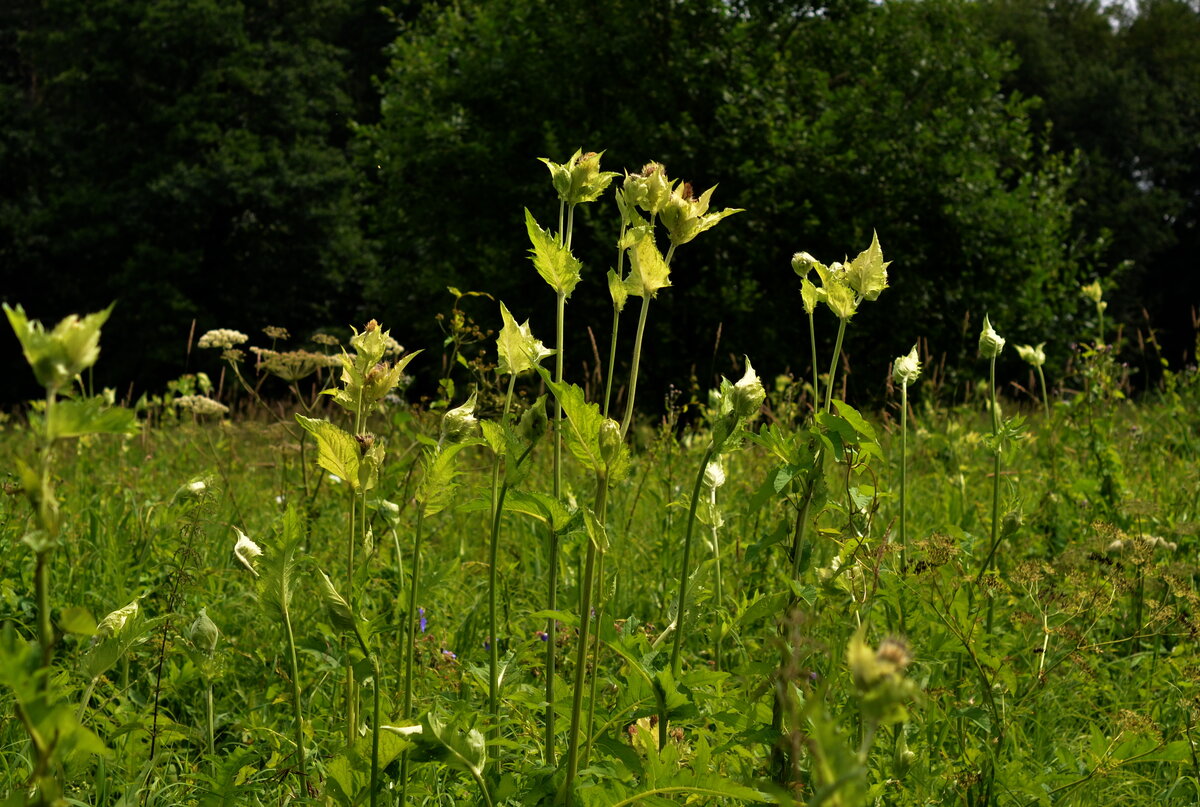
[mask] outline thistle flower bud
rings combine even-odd
[[[610,418],[604,421],[600,426],[598,440],[601,457],[607,466],[611,466],[618,456],[622,445],[620,424]]]
[[[658,214],[663,208],[671,195],[671,183],[667,176],[665,167],[661,163],[651,162],[645,165],[639,173],[625,176],[624,185],[626,203],[636,205],[652,216]]]
[[[546,158],[540,158],[550,171],[553,185],[561,201],[571,205],[596,201],[617,174],[613,172],[601,172],[599,168],[601,153],[591,152],[585,154],[578,149],[565,164],[557,164]]]
[[[1082,286],[1080,290],[1081,294],[1098,306],[1102,303],[1103,290],[1098,280],[1090,284]]]
[[[1005,339],[998,334],[993,328],[990,323],[989,317],[985,315],[982,330],[979,337],[978,345],[981,356],[988,359],[993,359],[999,355],[1005,344]]]
[[[746,371],[742,379],[735,384],[730,393],[731,397],[732,409],[740,419],[749,419],[758,414],[766,397],[765,391],[747,356],[746,359]]]
[[[546,396],[542,394],[522,415],[518,424],[518,431],[522,438],[531,443],[538,441],[544,436],[548,428],[548,418],[546,408]]]
[[[477,399],[477,393],[473,391],[468,400],[462,405],[454,409],[447,411],[442,420],[440,442],[453,444],[461,442],[470,437],[477,424],[477,420],[473,414]]]
[[[1027,345],[1018,345],[1016,349],[1021,359],[1033,367],[1038,368],[1043,366],[1046,360],[1045,354],[1043,350],[1045,343],[1040,343],[1035,347]]]
[[[48,389],[57,389],[68,384],[81,372],[94,364],[98,358],[100,329],[111,312],[111,308],[85,316],[70,315],[59,322],[51,332],[46,332],[40,321],[28,319],[21,305],[12,308],[3,303],[3,307],[12,328],[20,343],[25,357],[40,384]]]
[[[896,383],[907,386],[915,382],[920,374],[921,368],[915,344],[908,355],[895,358],[893,366],[893,379]]]
[[[207,615],[206,608],[202,607],[197,618],[189,628],[188,637],[197,647],[206,653],[211,654],[216,648],[220,633],[216,625]]]
[[[704,485],[710,490],[715,490],[723,485],[726,480],[726,475],[720,459],[717,459],[709,462],[705,468],[704,477]]]
[[[233,551],[236,558],[240,562],[257,578],[258,573],[253,562],[264,553],[262,549],[244,533],[239,529],[235,527],[238,538]]]
[[[802,278],[808,275],[811,270],[819,263],[812,255],[806,252],[796,252],[791,259],[791,265],[795,273]]]

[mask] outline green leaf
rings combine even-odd
[[[820,296],[817,288],[806,276],[802,280],[801,289],[802,303],[806,314],[813,314],[820,300]]]
[[[59,624],[63,632],[86,636],[91,636],[96,633],[97,627],[95,619],[86,608],[79,606],[73,606],[64,609],[59,618]]]
[[[546,370],[539,367],[538,369],[544,380],[562,406],[567,422],[566,438],[569,450],[585,468],[594,472],[608,472],[610,482],[621,479],[628,464],[628,450],[625,444],[621,446],[613,462],[606,464],[600,452],[599,439],[600,430],[605,420],[597,405],[586,401],[583,390],[574,384],[554,382]]]
[[[571,519],[571,515],[559,500],[549,495],[536,492],[526,492],[518,490],[510,490],[506,496],[503,510],[530,516],[547,524],[552,531],[561,532],[566,529]]]
[[[547,349],[543,343],[532,335],[528,320],[519,326],[503,302],[500,307],[503,325],[497,339],[497,349],[499,360],[499,371],[501,375],[518,374],[527,371],[556,351]]]
[[[310,418],[297,413],[294,417],[298,423],[316,439],[319,453],[317,462],[319,466],[344,480],[356,490],[360,487],[359,473],[360,461],[360,450],[358,442],[351,435],[327,420]]]
[[[532,244],[530,252],[535,268],[542,277],[555,291],[568,298],[580,279],[581,262],[574,258],[570,251],[547,231],[541,228],[527,208],[525,214],[527,231]]]
[[[669,279],[670,269],[655,244],[652,235],[646,234],[629,249],[631,272],[624,282],[626,291],[629,295],[654,298],[659,290],[671,285]]]
[[[470,445],[476,445],[481,442],[477,438],[459,443],[446,443],[427,453],[422,478],[417,490],[416,499],[426,518],[434,515],[447,507],[453,500],[453,493],[457,486],[455,479],[457,472],[455,459],[458,452]]]
[[[282,538],[278,546],[265,553],[259,564],[260,577],[258,583],[260,604],[269,615],[281,622],[289,615],[299,566],[296,555],[304,536],[304,515],[293,503],[289,505],[284,517]]]
[[[837,410],[838,414],[853,427],[856,432],[872,441],[876,440],[875,432],[872,426],[866,422],[857,410],[843,401],[834,398],[833,405]]]
[[[421,719],[422,731],[411,736],[416,744],[415,759],[426,761],[440,761],[450,766],[469,773],[476,779],[481,779],[487,762],[485,738],[476,728],[465,729],[453,722],[448,723],[439,716],[429,712]]]
[[[102,395],[91,398],[64,400],[57,402],[51,410],[47,425],[47,436],[52,439],[76,437],[89,434],[133,434],[137,432],[139,424],[133,411],[119,406],[109,406]]]
[[[329,613],[333,627],[339,631],[351,633],[356,633],[358,628],[357,619],[350,605],[336,589],[327,574],[323,571],[319,570],[324,601]]]
[[[612,299],[615,310],[619,313],[623,311],[628,297],[628,292],[622,280],[615,270],[610,269],[607,276],[609,293]]]
[[[610,545],[606,527],[596,516],[593,511],[585,506],[583,509],[584,519],[586,530],[590,540],[595,546],[598,552],[602,554],[608,552]]]

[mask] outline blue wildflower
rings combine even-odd
[[[421,632],[424,633],[426,630],[427,624],[427,620],[425,616],[425,610],[422,606],[418,608],[419,618],[419,627]]]

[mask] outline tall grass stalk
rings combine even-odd
[[[491,533],[489,543],[488,620],[489,671],[489,710],[492,720],[489,736],[493,743],[499,734],[499,677],[497,613],[497,570],[499,538],[503,508],[503,494],[500,488],[501,455],[497,452],[493,461],[491,488]],[[516,381],[516,373],[510,373],[501,422],[506,428]]]

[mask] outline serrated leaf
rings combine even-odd
[[[457,453],[467,446],[479,444],[477,439],[456,443],[446,443],[427,453],[422,478],[417,490],[416,499],[426,518],[434,515],[442,510],[452,502],[456,483],[457,470],[455,460]]]
[[[329,472],[344,480],[356,490],[360,487],[359,473],[360,459],[359,443],[351,435],[327,420],[308,418],[298,413],[294,415],[298,424],[315,437],[318,447],[318,465]]]
[[[569,450],[585,468],[594,472],[607,472],[610,482],[621,479],[628,464],[628,449],[622,444],[615,459],[607,466],[601,455],[599,444],[599,435],[601,427],[606,420],[596,404],[587,402],[582,389],[576,385],[565,383],[555,383],[546,369],[538,367],[538,371],[561,405],[567,420],[566,438]]]
[[[561,532],[566,528],[571,520],[571,515],[559,500],[546,494],[534,492],[526,492],[518,490],[510,490],[505,498],[504,510],[530,516],[545,523],[555,532]]]
[[[334,628],[340,631],[355,633],[358,627],[356,618],[352,609],[349,604],[336,589],[327,574],[319,569],[323,598]]]
[[[522,324],[518,324],[502,301],[500,307],[503,326],[497,338],[497,349],[499,361],[498,371],[501,375],[518,374],[527,371],[547,357],[554,354],[554,350],[546,348],[544,344],[533,336],[528,320]]]
[[[654,298],[659,290],[671,285],[669,279],[670,269],[654,242],[652,235],[647,234],[636,242],[629,250],[631,271],[625,282],[625,289],[629,295]]]
[[[619,313],[623,311],[628,297],[628,292],[622,280],[615,270],[610,269],[607,276],[609,292],[613,302],[615,310]]]
[[[807,277],[803,277],[801,285],[801,289],[802,303],[806,314],[813,314],[820,299],[818,289]]]
[[[281,621],[289,614],[299,566],[296,555],[304,535],[304,519],[300,510],[292,503],[285,512],[282,537],[278,546],[265,554],[259,565],[260,573],[259,584],[259,602],[269,615]]]
[[[48,436],[52,439],[76,437],[91,434],[135,434],[139,426],[134,411],[117,406],[109,406],[102,395],[90,398],[61,400],[52,408],[46,425]]]
[[[606,527],[596,516],[590,508],[584,507],[583,510],[585,527],[590,540],[598,552],[602,554],[608,552],[610,545]]]
[[[528,209],[525,214],[527,232],[532,244],[530,252],[535,268],[542,277],[555,290],[568,298],[580,279],[581,262],[577,260],[565,246],[559,243],[549,231],[542,229]]]
[[[888,287],[887,268],[890,264],[884,261],[877,235],[874,231],[871,245],[857,256],[846,268],[846,278],[850,286],[857,295],[866,300],[875,300],[883,290]]]

